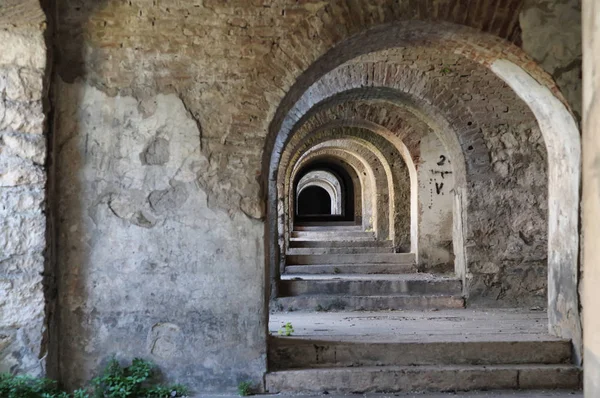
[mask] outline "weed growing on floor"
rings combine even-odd
[[[133,359],[132,364],[126,367],[122,367],[117,360],[113,358],[109,362],[102,375],[93,379],[92,382],[96,397],[103,398],[132,398],[136,397],[159,398],[181,397],[187,395],[188,392],[186,387],[179,385],[175,385],[165,386],[156,384],[151,380],[156,376],[155,367],[151,362],[138,358]]]
[[[94,397],[99,398],[163,398],[184,397],[188,392],[186,387],[179,385],[172,385],[166,386],[154,383],[152,379],[156,376],[155,367],[151,362],[137,358],[133,360],[131,365],[123,368],[114,357],[109,363],[102,374],[91,381],[94,392]],[[84,389],[75,390],[72,394],[62,391],[58,387],[56,381],[44,378],[38,378],[26,375],[0,374],[0,397],[5,398],[90,398],[90,394]]]
[[[238,384],[238,392],[240,396],[247,396],[252,395],[252,382],[248,381],[243,381]]]
[[[69,394],[59,391],[56,381],[44,378],[37,378],[26,375],[13,375],[5,373],[0,374],[0,397],[7,398],[36,398],[40,397],[47,398],[68,398]]]
[[[287,322],[282,326],[278,332],[279,335],[287,336],[291,336],[294,331],[293,324],[292,326],[291,322]]]

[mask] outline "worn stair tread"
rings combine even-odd
[[[352,247],[380,247],[393,248],[393,242],[389,240],[357,240],[359,241],[351,240],[339,240],[335,241],[327,240],[318,240],[314,239],[310,240],[306,240],[301,238],[292,238],[290,241],[290,248],[330,248],[337,247],[335,248]]]
[[[280,297],[293,297],[321,295],[352,296],[387,296],[410,295],[460,295],[462,291],[462,282],[456,278],[437,278],[429,274],[375,274],[371,275],[359,274],[308,275],[304,276],[293,275],[282,275],[279,285],[279,291]]]
[[[455,341],[442,341],[384,342],[372,341],[373,336],[367,340],[363,338],[353,340],[341,337],[337,340],[323,340],[292,336],[286,337],[272,335],[269,342],[269,358],[271,369],[294,369],[320,367],[324,368],[366,366],[407,366],[452,365],[541,364],[571,364],[571,345],[569,341],[547,339],[533,340],[496,340],[492,338],[485,340]]]
[[[377,241],[375,236],[372,234],[357,235],[353,236],[345,234],[324,234],[326,235],[315,233],[304,233],[298,236],[297,233],[292,233],[290,240],[291,242],[306,241],[321,241],[344,242],[368,242]]]
[[[483,389],[525,389],[562,388],[576,389],[581,388],[582,370],[575,365],[561,364],[507,364],[505,365],[435,365],[413,366],[374,366],[292,369],[270,372],[265,375],[266,389],[270,392],[313,392],[334,391],[348,393],[379,392],[438,391],[461,391]]]
[[[366,247],[358,247],[350,246],[348,247],[291,247],[287,249],[286,254],[289,255],[312,255],[335,254],[349,254],[386,253],[393,254],[395,252],[393,247],[378,246]]]
[[[269,317],[269,329],[276,331],[284,322],[290,322],[294,325],[295,331],[292,337],[297,339],[304,338],[316,340],[366,342],[388,342],[392,343],[403,342],[442,342],[490,341],[516,341],[565,340],[548,333],[548,320],[546,311],[534,311],[522,309],[493,308],[495,309],[469,308],[465,309],[450,309],[435,311],[423,311],[417,310],[407,311],[337,312],[319,314],[306,312],[274,314]]]
[[[281,297],[275,299],[275,310],[284,311],[299,311],[304,312],[311,311],[369,311],[392,310],[414,310],[451,309],[464,308],[464,298],[460,295],[438,294],[423,294],[419,295],[411,294],[372,295],[366,296],[338,294],[327,295],[316,294],[312,295],[305,295]]]
[[[458,281],[461,279],[451,275],[439,275],[427,273],[390,274],[317,274],[307,274],[285,273],[281,275],[281,280],[304,280],[321,281],[344,280],[355,280],[359,281],[382,280],[415,281],[429,281],[433,282],[444,281]]]
[[[364,232],[362,225],[324,225],[296,225],[293,230],[294,232],[298,231],[305,232],[326,232],[345,231],[349,231]]]
[[[338,367],[327,368],[328,371],[337,372],[373,372],[396,371],[410,371],[414,370],[425,371],[448,370],[483,370],[481,369],[494,370],[511,369],[520,370],[543,369],[576,370],[582,370],[579,366],[572,364],[506,364],[484,365],[455,364],[443,365],[417,365],[397,366],[393,365],[383,366]],[[286,369],[273,372],[269,372],[270,374],[277,373],[322,372],[323,368],[311,368]]]
[[[330,265],[337,264],[363,264],[367,263],[374,264],[415,264],[415,253],[372,253],[370,254],[326,254],[304,255],[286,255],[286,265],[301,265],[324,264]]]
[[[310,274],[327,275],[354,274],[389,274],[391,275],[409,273],[417,273],[417,269],[416,264],[406,264],[402,263],[398,264],[377,264],[366,263],[362,264],[320,264],[298,265],[286,265],[285,270],[285,275],[312,275]]]

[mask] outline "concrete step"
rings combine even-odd
[[[292,247],[287,249],[287,255],[311,255],[334,254],[356,254],[379,253],[394,253],[394,249],[391,247],[378,247],[373,247],[302,247],[304,248]]]
[[[332,248],[355,247],[365,248],[368,247],[378,247],[393,248],[393,243],[389,240],[380,241],[372,240],[340,240],[336,241],[326,240],[304,240],[300,238],[290,240],[290,248]]]
[[[324,220],[320,221],[299,221],[295,222],[294,226],[321,226],[325,225],[332,226],[350,226],[361,225],[363,224],[359,224],[358,225],[356,221],[339,221]]]
[[[299,265],[322,264],[366,264],[364,263],[379,264],[383,263],[388,264],[415,264],[415,257],[414,253],[374,253],[372,254],[333,254],[311,255],[286,255],[286,265]]]
[[[332,368],[324,369],[320,368],[276,371],[265,374],[266,390],[271,393],[320,393],[324,392],[351,393],[382,392],[449,391],[517,389],[577,389],[581,387],[581,369],[572,365],[545,365],[532,364],[528,365],[456,365],[434,366],[395,366]]]
[[[319,274],[330,274],[334,275],[339,274],[401,274],[417,272],[416,264],[374,264],[366,263],[364,264],[323,264],[301,265],[287,265],[285,268],[285,274],[292,276],[300,276],[310,274],[314,275]]]
[[[434,295],[438,294],[451,295],[461,295],[462,289],[462,283],[459,279],[446,277],[437,277],[430,274],[377,275],[345,275],[341,274],[317,276],[311,275],[303,276],[283,274],[279,286],[279,293],[281,297],[308,295],[341,295],[372,296],[415,295]]]
[[[271,370],[321,367],[398,366],[451,365],[491,365],[514,364],[568,364],[571,359],[571,343],[566,340],[506,341],[499,340],[477,341],[402,342],[402,343],[354,341],[332,341],[290,337],[271,337],[269,344],[269,365]]]
[[[301,295],[303,296],[280,297],[275,299],[271,308],[276,311],[305,311],[371,311],[394,310],[420,310],[451,309],[464,308],[464,298],[459,295],[374,295],[367,296],[332,295]]]
[[[375,240],[375,236],[373,232],[357,231],[292,231],[290,237],[293,238],[302,238],[308,240],[355,240],[359,239],[368,240]]]
[[[332,231],[330,232],[341,231],[363,231],[362,225],[334,225],[329,224],[325,225],[298,225],[294,226],[293,231],[306,231],[327,232]]]

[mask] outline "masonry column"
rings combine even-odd
[[[600,397],[600,306],[600,219],[600,3],[596,0],[584,0],[583,19],[584,68],[583,83],[584,88],[583,111],[584,130],[583,137],[583,225],[584,247],[583,263],[584,285],[583,293],[584,323],[584,385],[585,397]]]
[[[44,34],[46,29],[45,15],[38,0],[0,0],[0,220],[0,372],[14,372],[40,375],[46,373],[45,300],[43,283],[46,243],[46,131],[44,110],[46,63],[47,59]]]

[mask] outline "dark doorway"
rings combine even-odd
[[[309,186],[300,193],[298,197],[298,216],[315,215],[330,215],[332,207],[331,198],[328,192],[324,189],[318,186]]]

